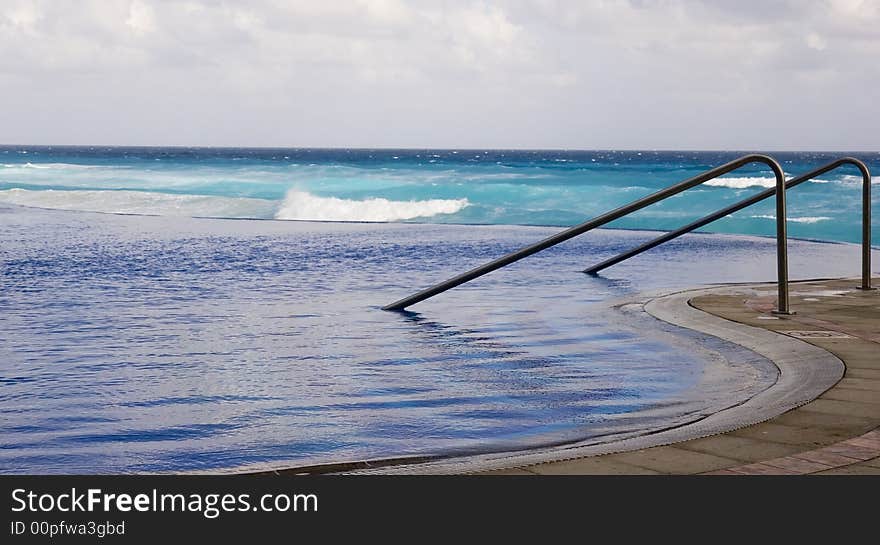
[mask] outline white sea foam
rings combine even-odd
[[[861,175],[845,175],[841,177],[840,182],[847,185],[857,185],[861,187],[863,183],[863,179]],[[880,177],[872,176],[871,181],[872,185],[880,185]]]
[[[5,168],[11,168],[34,169],[42,170],[55,169],[86,169],[109,168],[104,165],[87,165],[63,163],[35,163],[27,162],[25,163],[5,163],[1,165]]]
[[[37,191],[14,188],[0,191],[0,202],[42,208],[126,214],[136,214],[168,216],[212,217],[235,218],[273,218],[277,202],[261,199],[187,195],[134,191],[111,191],[89,190],[74,191],[60,190],[43,190]]]
[[[264,199],[177,194],[122,190],[30,190],[15,188],[0,191],[0,202],[41,208],[125,214],[202,217],[334,221],[397,221],[457,212],[469,204],[467,199],[406,201],[394,201],[382,198],[355,200],[316,196],[301,190],[291,190],[282,202]]]
[[[719,187],[723,187],[737,189],[743,189],[753,187],[762,187],[766,188],[775,187],[776,183],[775,178],[765,177],[722,177],[707,181],[704,185]]]
[[[825,216],[806,216],[804,217],[788,217],[786,221],[797,223],[812,224],[824,221],[832,220],[833,218]],[[752,215],[751,218],[759,219],[763,219],[776,220],[776,215]]]
[[[416,201],[394,201],[383,198],[370,198],[362,200],[352,200],[333,197],[319,197],[303,191],[294,189],[289,191],[275,216],[278,219],[332,221],[374,221],[378,222],[397,221],[457,212],[469,205],[467,199],[436,199]]]
[[[863,179],[861,175],[844,175],[837,179],[832,180],[820,179],[815,179],[811,180],[811,183],[824,184],[838,184],[848,186],[856,186],[861,187],[863,184]],[[880,184],[880,178],[872,177],[872,185],[876,185]]]
[[[754,187],[770,188],[775,187],[776,183],[775,178],[769,177],[720,177],[705,182],[705,185],[718,187],[723,187],[735,189],[744,189]],[[845,175],[838,179],[834,180],[824,179],[812,179],[807,183],[826,184],[833,183],[847,185],[857,185],[861,186],[863,182],[861,176]],[[880,183],[879,179],[873,179],[871,184],[876,184]],[[786,174],[787,179],[791,178],[791,174]]]

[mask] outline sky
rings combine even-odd
[[[880,0],[512,0],[507,2],[368,0],[0,0],[0,144],[463,148],[608,149],[880,150],[880,92]]]

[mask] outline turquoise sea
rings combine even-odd
[[[571,225],[737,157],[747,152],[581,151],[282,149],[39,147],[6,147],[0,147],[0,202],[59,209],[155,215],[333,221],[413,222],[561,226]],[[789,192],[789,226],[793,236],[854,242],[860,238],[860,176],[854,167],[844,167]],[[615,223],[612,227],[635,229],[671,229],[774,184],[773,176],[764,165],[754,165],[735,172]],[[712,232],[773,235],[773,202],[766,202],[711,225]],[[788,152],[774,154],[789,175],[798,175],[848,153]],[[880,153],[851,153],[867,163],[873,171],[880,171]]]

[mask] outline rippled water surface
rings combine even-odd
[[[773,280],[773,239],[694,234],[593,278],[577,272],[583,267],[647,239],[649,232],[601,231],[574,240],[416,306],[407,314],[383,312],[378,307],[415,290],[555,232],[558,228],[393,224],[348,224],[130,216],[43,210],[1,205],[0,218],[0,473],[176,471],[237,468],[254,464],[307,464],[392,456],[516,448],[608,434],[642,432],[689,419],[763,387],[774,378],[765,368],[710,369],[698,351],[676,342],[648,319],[632,328],[605,302],[643,290],[720,281]],[[858,249],[850,245],[791,242],[793,277],[856,275]]]

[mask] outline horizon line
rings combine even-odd
[[[149,149],[165,148],[178,149],[220,149],[227,150],[240,149],[263,150],[346,150],[369,151],[493,151],[578,152],[717,152],[744,153],[788,153],[793,152],[838,153],[856,152],[865,153],[880,153],[880,149],[800,149],[724,148],[631,148],[627,147],[613,148],[570,148],[488,147],[405,147],[383,146],[276,146],[196,145],[116,144],[10,144],[0,143],[0,149],[5,148],[126,148]]]

